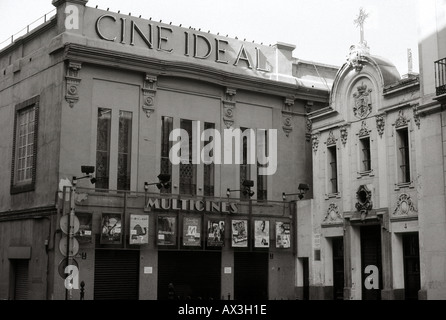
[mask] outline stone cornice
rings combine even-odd
[[[290,95],[294,95],[309,100],[328,102],[328,92],[322,98],[320,90],[312,90],[302,88],[295,84],[290,83],[278,82],[273,80],[254,77],[247,75],[233,73],[216,69],[211,67],[179,61],[169,61],[161,60],[150,57],[131,54],[71,43],[64,44],[64,60],[75,60],[83,63],[106,66],[126,70],[130,70],[158,75],[181,77],[210,82],[223,86],[235,87],[241,89],[265,93],[285,97]],[[59,50],[53,50],[54,53]]]
[[[388,95],[412,88],[418,88],[420,84],[419,77],[419,76],[415,77],[406,79],[403,79],[396,83],[391,85],[386,86],[383,90],[383,94],[384,96]]]
[[[312,112],[308,114],[309,119],[314,122],[319,121],[326,118],[335,117],[340,114],[337,111],[330,107],[326,107],[313,112]]]
[[[43,207],[30,209],[16,210],[14,211],[0,212],[0,221],[22,220],[25,219],[35,219],[48,216],[54,215],[58,212],[55,206],[50,206],[48,207]]]

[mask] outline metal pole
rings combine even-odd
[[[70,248],[73,246],[74,228],[75,203],[75,195],[76,187],[72,185],[70,195],[70,210],[68,222],[68,226],[67,247],[67,266],[73,265],[72,264],[72,256],[73,250]],[[65,300],[71,300],[72,291],[71,289],[67,289],[67,299]]]
[[[66,195],[66,190],[67,192],[68,187],[64,187],[63,190],[63,199],[64,209],[62,213],[62,217],[65,213]],[[65,280],[64,278],[65,294],[65,300],[68,300],[68,289],[65,285]],[[67,234],[67,250],[69,246],[69,238]],[[70,222],[68,218],[68,227],[67,231],[69,231],[69,226]],[[70,190],[70,204],[71,202],[71,188]],[[70,211],[71,209],[71,204],[69,209]],[[68,267],[68,262],[67,265]],[[65,273],[65,270],[64,271]]]

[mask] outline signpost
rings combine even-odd
[[[61,237],[59,244],[59,249],[62,255],[66,257],[61,263],[60,265],[65,265],[62,278],[66,280],[70,277],[70,279],[76,280],[78,279],[77,274],[74,274],[73,267],[78,271],[77,263],[74,259],[74,257],[79,251],[79,244],[73,235],[79,230],[80,224],[79,219],[75,215],[75,192],[76,188],[74,184],[73,186],[63,186],[63,192],[65,196],[67,190],[70,190],[70,203],[69,214],[62,216],[60,220],[60,227],[62,231],[65,235]],[[68,288],[65,280],[66,294],[66,300],[71,300],[71,291],[72,287]],[[71,273],[67,275],[66,272],[67,268],[71,270]],[[76,284],[74,287],[77,288]]]

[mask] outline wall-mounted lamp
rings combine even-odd
[[[299,200],[303,199],[303,198],[305,194],[309,189],[309,185],[307,184],[299,184],[298,191],[299,189],[299,193],[295,193],[287,194],[284,192],[282,194],[283,201],[286,201],[287,197],[287,196],[291,196],[296,195],[299,197]]]
[[[233,192],[237,192],[241,191],[245,196],[248,195],[250,199],[255,193],[255,192],[251,190],[251,186],[252,188],[254,186],[254,182],[251,180],[245,180],[244,182],[243,180],[242,186],[245,187],[241,190],[232,190],[229,188],[227,188],[227,190],[226,194],[228,198],[230,197],[230,193]]]
[[[81,172],[86,175],[82,177],[79,177],[73,176],[72,180],[72,184],[75,188],[76,187],[78,180],[86,179],[90,179],[90,181],[93,185],[94,184],[98,181],[97,180],[93,175],[93,174],[95,171],[95,167],[93,166],[81,166]]]
[[[144,185],[144,190],[147,192],[149,188],[149,186],[154,185],[156,185],[159,190],[163,189],[169,189],[171,185],[171,175],[169,174],[159,174],[158,177],[159,182],[153,183],[145,182]]]

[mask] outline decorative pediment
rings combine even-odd
[[[355,116],[360,119],[363,119],[370,115],[372,111],[372,104],[370,92],[371,94],[372,90],[373,89],[368,89],[367,85],[362,82],[357,88],[357,93],[356,91],[353,95],[355,101],[353,111]]]
[[[329,135],[327,139],[326,144],[328,146],[332,145],[336,145],[337,140],[334,136],[333,130],[332,129],[329,133]]]
[[[418,211],[415,206],[409,194],[404,193],[400,195],[399,194],[396,207],[393,213],[393,215],[398,216],[404,216],[417,213]]]
[[[362,121],[361,128],[359,132],[358,131],[358,136],[361,137],[368,136],[370,133],[372,131],[368,129],[367,124],[365,121]]]
[[[342,222],[343,220],[342,214],[339,211],[337,204],[333,203],[331,203],[328,208],[325,216],[323,222],[326,223],[331,223]]]
[[[395,125],[396,128],[400,127],[407,126],[409,121],[405,115],[404,116],[404,111],[402,108],[399,112],[398,117],[394,125]]]

